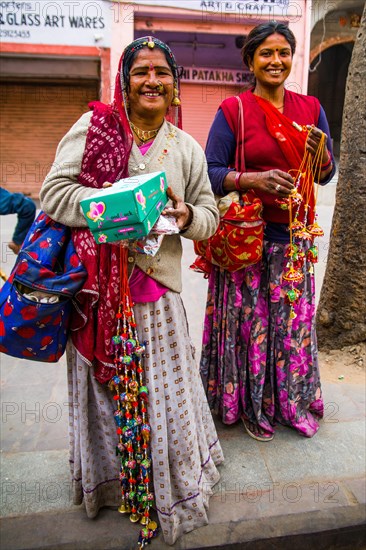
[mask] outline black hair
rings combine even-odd
[[[248,67],[254,56],[255,51],[260,45],[263,42],[271,35],[276,33],[282,35],[287,41],[290,44],[292,55],[295,53],[296,47],[296,39],[293,33],[285,23],[274,21],[263,23],[253,28],[248,35],[241,51],[242,57],[245,65]]]

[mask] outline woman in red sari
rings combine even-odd
[[[294,34],[283,23],[269,22],[254,28],[248,36],[242,51],[243,60],[255,77],[255,87],[241,94],[244,117],[244,130],[238,139],[238,102],[236,97],[229,98],[221,104],[209,134],[206,151],[212,188],[217,195],[223,196],[234,190],[254,190],[263,202],[263,217],[266,223],[262,261],[233,273],[213,266],[210,274],[201,363],[201,372],[210,405],[221,417],[224,423],[231,424],[242,418],[247,434],[261,442],[273,439],[276,424],[280,423],[295,428],[301,435],[312,437],[319,429],[318,420],[324,414],[319,375],[315,326],[315,296],[313,266],[316,254],[312,239],[319,228],[314,217],[314,191],[307,178],[299,180],[295,178],[306,150],[311,163],[319,160],[319,170],[316,175],[317,183],[325,184],[334,176],[335,168],[326,116],[317,99],[285,90],[285,82],[290,73],[296,44]],[[291,286],[284,276],[289,268],[290,240],[288,198],[295,188],[303,196],[298,217],[307,228],[295,242],[299,252],[296,268],[304,279]],[[244,142],[244,167],[234,165],[238,140]],[[314,229],[313,235],[309,235],[309,227]]]

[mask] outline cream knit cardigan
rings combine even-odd
[[[142,254],[129,253],[129,267],[136,265],[153,278],[177,293],[182,291],[181,266],[182,247],[180,235],[193,240],[202,240],[212,235],[217,228],[219,216],[207,172],[207,166],[203,150],[197,142],[188,134],[165,121],[148,152],[143,156],[134,142],[128,164],[129,175],[140,174],[165,170],[168,183],[176,194],[180,197],[191,207],[193,214],[192,222],[186,230],[177,235],[165,236],[157,254],[153,257]],[[81,163],[86,141],[86,135],[92,112],[83,114],[61,141],[57,149],[55,160],[44,182],[40,192],[41,208],[55,220],[71,227],[86,227],[87,223],[80,209],[80,200],[93,195],[97,190],[82,186],[76,181],[81,169]]]

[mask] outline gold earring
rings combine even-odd
[[[181,104],[181,100],[180,102],[178,88],[175,86],[174,85],[173,96],[174,96],[172,100],[172,105],[175,106],[180,106]]]

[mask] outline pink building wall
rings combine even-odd
[[[111,81],[113,85],[122,50],[137,36],[164,33],[174,33],[178,37],[193,33],[201,36],[212,37],[212,42],[220,40],[220,36],[248,34],[252,27],[267,18],[259,20],[232,14],[211,14],[205,18],[199,11],[153,5],[133,4],[123,1],[118,4],[114,3],[114,13],[112,31],[111,56]],[[208,130],[214,114],[222,99],[239,92],[241,88],[217,83],[206,83],[188,84],[182,83],[183,109],[183,120],[184,128],[196,138],[204,148]],[[290,0],[289,7],[283,12],[287,17],[276,17],[277,20],[288,21],[290,29],[294,32],[297,42],[297,49],[294,57],[292,71],[287,83],[287,88],[300,93],[306,93],[308,80],[309,49],[311,10],[311,0]],[[231,54],[236,57],[236,62],[241,64],[240,57],[240,49]],[[178,55],[176,48],[172,47],[174,53]]]

